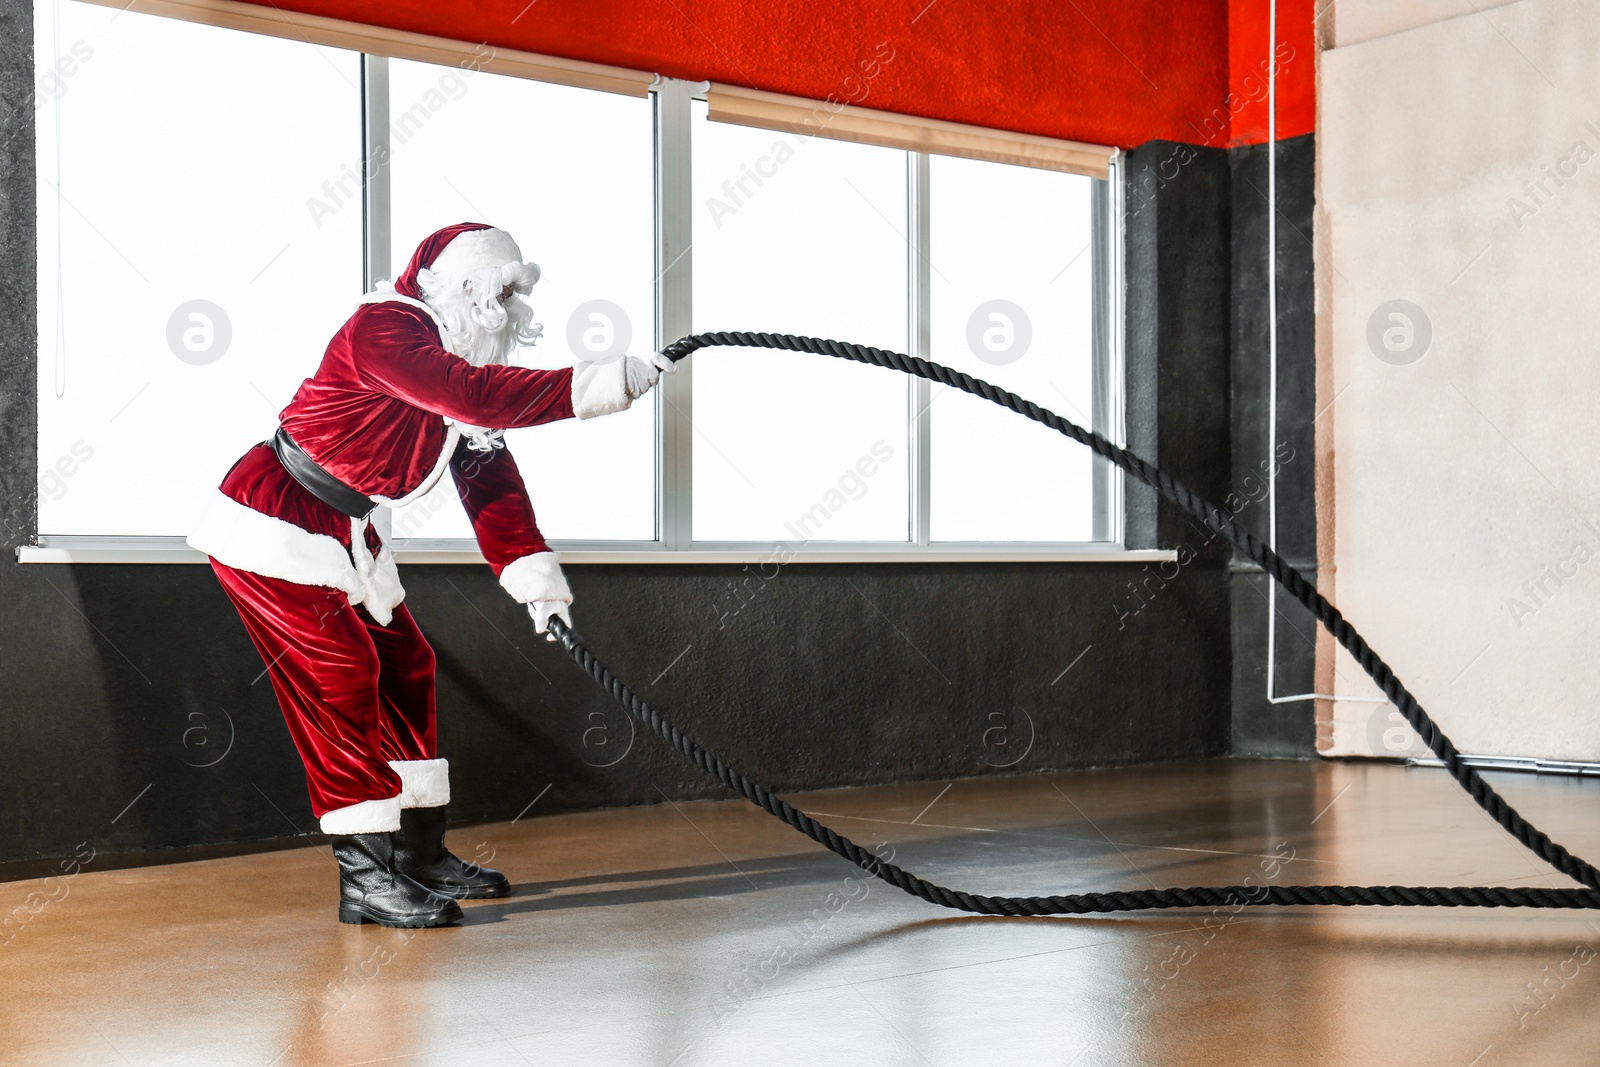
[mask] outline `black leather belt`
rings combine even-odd
[[[319,465],[280,427],[274,437],[268,442],[284,467],[299,484],[323,502],[341,513],[354,518],[367,518],[377,506],[376,502],[330,474]]]

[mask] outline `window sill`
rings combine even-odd
[[[1177,560],[1175,550],[1130,550],[1111,543],[1069,543],[1059,544],[949,543],[922,547],[894,544],[829,544],[825,547],[793,547],[784,545],[703,543],[687,550],[670,550],[653,543],[552,542],[565,564],[679,564],[1053,562],[1160,562]],[[17,547],[17,561],[26,564],[203,564],[207,558],[175,537],[110,537],[41,535],[39,545]],[[413,541],[393,549],[398,563],[408,565],[483,563],[482,554],[468,541]]]

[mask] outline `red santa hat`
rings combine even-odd
[[[394,290],[401,295],[420,300],[425,298],[418,277],[424,270],[443,275],[458,275],[514,264],[528,268],[523,274],[531,273],[532,277],[524,279],[529,286],[539,277],[537,265],[524,263],[520,249],[507,232],[481,223],[460,223],[440,229],[421,242],[403,272],[394,282]]]

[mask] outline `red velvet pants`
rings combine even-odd
[[[290,734],[304,763],[312,808],[317,816],[358,803],[399,796],[402,780],[388,762],[436,759],[435,656],[403,602],[396,606],[390,626],[380,626],[364,608],[353,606],[342,590],[299,584],[231,568],[212,559],[212,566],[264,661]]]

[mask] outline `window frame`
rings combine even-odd
[[[826,542],[697,541],[692,538],[693,360],[689,360],[655,389],[655,539],[648,541],[551,540],[568,563],[1008,562],[1123,561],[1168,560],[1171,551],[1126,548],[1123,473],[1104,459],[1095,459],[1092,481],[1093,540],[1064,542],[1013,541],[937,542],[929,538],[931,466],[928,380],[909,379],[910,428],[909,535],[907,541]],[[655,279],[654,337],[656,349],[692,331],[692,100],[704,100],[712,85],[656,76],[648,90],[654,117]],[[1093,307],[1091,428],[1120,444],[1125,441],[1125,368],[1123,352],[1123,207],[1119,180],[1120,154],[1111,151],[1107,178],[1090,178]],[[361,50],[363,185],[363,279],[368,292],[390,257],[387,57]],[[37,544],[17,550],[21,562],[177,563],[205,560],[179,537],[36,534]],[[908,335],[912,356],[929,357],[929,265],[922,252],[929,239],[929,153],[905,148],[908,190]],[[473,539],[416,539],[392,545],[399,563],[456,564],[483,561]],[[390,509],[380,509],[374,521],[387,541],[392,531]],[[539,67],[523,67],[494,72],[538,79]]]

